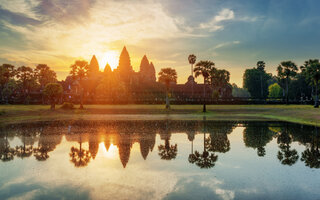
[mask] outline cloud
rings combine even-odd
[[[228,46],[236,44],[240,44],[240,41],[230,41],[232,42],[227,42],[221,43],[213,47],[212,50],[214,50]]]
[[[161,38],[165,39],[172,38],[197,36],[192,34],[190,29],[184,25],[184,19],[169,15],[160,3],[123,1],[95,1],[91,0],[73,1],[56,0],[58,1],[42,1],[39,3],[27,3],[32,1],[10,1],[0,12],[0,18],[4,27],[8,30],[22,36],[21,41],[24,42],[23,48],[11,50],[11,46],[4,46],[0,47],[0,57],[9,56],[7,60],[26,62],[26,64],[34,64],[29,61],[37,62],[41,60],[46,60],[47,64],[57,66],[57,60],[52,60],[47,63],[49,57],[59,57],[63,58],[68,57],[68,60],[79,58],[89,59],[94,54],[102,53],[115,48],[120,49],[122,45],[133,45],[138,43],[143,40]],[[119,42],[119,46],[115,47],[109,44]],[[68,63],[63,67],[67,67],[72,63]],[[14,7],[18,7],[15,13]]]
[[[221,22],[231,20],[233,20],[235,16],[233,11],[229,9],[223,9],[217,14],[219,15],[214,16],[209,22],[205,23],[201,23],[200,26],[201,29],[207,29],[211,32],[218,31],[218,30],[222,30],[224,28],[222,24],[221,26]]]

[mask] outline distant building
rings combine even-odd
[[[139,71],[135,72],[131,64],[129,53],[125,47],[123,47],[119,60],[119,65],[112,72],[110,65],[106,64],[103,72],[99,72],[99,65],[97,59],[94,54],[89,64],[87,83],[85,87],[88,96],[95,96],[95,89],[104,77],[116,77],[119,81],[123,82],[131,99],[142,101],[145,100],[151,101],[154,99],[164,98],[165,89],[163,85],[156,81],[156,72],[153,63],[149,61],[146,55],[144,55],[141,61]],[[205,95],[206,99],[212,98],[213,90],[208,84],[206,87],[206,95],[204,92],[204,84],[199,84],[195,81],[193,76],[191,74],[185,84],[172,84],[170,93],[172,98],[177,100],[196,99],[203,99]],[[78,81],[73,80],[69,75],[63,83],[65,91],[69,94],[79,94]],[[219,89],[220,97],[225,98],[231,97],[232,89],[231,84]],[[86,101],[94,103],[94,99],[87,98]],[[102,99],[101,102],[105,102]]]

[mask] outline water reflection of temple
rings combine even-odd
[[[185,133],[191,144],[191,152],[189,158],[190,163],[195,163],[197,166],[207,168],[213,167],[221,153],[229,153],[231,146],[228,136],[239,123],[231,122],[193,121],[167,121],[141,121],[95,122],[84,121],[70,122],[52,122],[29,124],[12,125],[0,128],[0,159],[3,161],[10,161],[16,158],[23,159],[32,157],[39,161],[44,161],[50,158],[51,154],[61,142],[63,137],[69,142],[74,143],[68,154],[70,155],[70,161],[77,167],[83,167],[87,165],[98,156],[99,147],[103,144],[106,150],[109,151],[111,145],[115,146],[118,150],[120,162],[124,168],[128,165],[132,148],[135,143],[138,143],[141,156],[145,161],[151,152],[155,149],[156,139],[156,134],[160,135],[160,145],[156,148],[159,158],[166,160],[172,160],[178,155],[178,148],[176,143],[171,139],[171,135],[175,133]],[[310,168],[320,168],[320,156],[319,147],[320,141],[318,128],[293,124],[252,122],[239,124],[244,127],[243,136],[243,140],[246,147],[255,149],[258,156],[262,157],[268,153],[264,147],[274,139],[277,143],[278,151],[274,156],[281,164],[291,166],[300,161]],[[196,134],[203,134],[203,148],[193,150],[193,141]],[[306,147],[304,151],[300,153],[292,145],[295,141]],[[14,138],[19,138],[20,142],[18,145],[12,143]]]

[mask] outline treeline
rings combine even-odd
[[[318,88],[320,77],[320,64],[318,59],[311,59],[304,62],[303,66],[298,67],[294,62],[290,61],[285,61],[281,62],[277,68],[277,75],[273,75],[265,71],[265,62],[261,61],[257,61],[257,66],[251,69],[246,69],[243,76],[243,89],[248,91],[251,97],[257,99],[265,99],[269,98],[278,99],[282,99],[288,104],[292,100],[298,101],[299,100],[309,100],[313,99],[315,102],[315,107],[319,107],[318,98]],[[238,93],[233,93],[234,96],[240,96],[240,91],[245,97],[248,95],[244,90],[238,88],[235,84],[233,89],[236,89]]]
[[[206,88],[210,88],[213,93],[209,96],[205,96],[204,99],[215,99],[222,98],[223,94],[228,88],[232,88],[232,96],[265,100],[268,99],[277,99],[285,101],[287,104],[291,101],[312,100],[315,102],[315,107],[319,107],[318,100],[318,88],[320,77],[320,64],[318,59],[309,60],[299,67],[292,61],[282,61],[277,68],[277,75],[273,75],[265,71],[265,62],[259,60],[256,67],[250,69],[246,69],[243,76],[243,88],[230,84],[230,74],[227,70],[221,69],[217,69],[212,61],[199,61],[197,64],[195,55],[190,55],[188,59],[195,77],[201,76],[204,80],[204,95],[206,95]],[[80,102],[80,107],[83,108],[83,98],[85,94],[93,97],[99,95],[110,96],[120,96],[127,93],[130,88],[125,86],[121,81],[121,77],[118,77],[111,73],[111,69],[103,72],[91,72],[87,61],[76,61],[70,67],[71,69],[69,77],[64,81],[58,83],[55,72],[50,67],[45,64],[39,64],[34,68],[23,66],[16,68],[12,65],[8,64],[4,64],[0,66],[0,102],[5,103],[12,102],[13,99],[20,99],[22,103],[28,104],[31,99],[31,93],[38,93],[37,98],[41,98],[42,104],[50,101],[53,110],[57,100],[66,90],[66,86],[62,87],[61,83],[70,82],[77,91]],[[169,99],[171,85],[176,83],[177,79],[177,74],[175,70],[171,68],[163,68],[159,73],[159,82],[166,86],[166,107],[170,108]],[[141,89],[146,90],[151,94],[155,88],[160,91],[158,85],[142,84]],[[89,77],[94,73],[101,73],[96,75]],[[206,102],[204,101],[204,110]],[[192,67],[195,63],[195,68]]]
[[[23,66],[16,68],[12,65],[8,64],[4,64],[0,66],[0,94],[1,102],[7,103],[13,98],[23,99],[23,103],[28,104],[31,100],[30,94],[35,91],[45,91],[45,86],[51,83],[56,83],[57,81],[56,73],[45,64],[41,64],[37,65],[34,69],[30,67]],[[44,101],[44,98],[41,100]]]

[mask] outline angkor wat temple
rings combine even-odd
[[[159,103],[163,101],[165,97],[165,88],[163,84],[156,81],[156,71],[153,63],[149,61],[146,55],[144,55],[141,61],[139,71],[137,72],[133,70],[129,54],[125,46],[120,54],[119,65],[112,71],[109,64],[106,65],[103,72],[99,71],[99,63],[94,55],[89,63],[88,78],[85,89],[87,98],[85,98],[86,103],[95,103],[130,102],[134,103],[145,102]],[[206,87],[206,95],[204,95],[204,84],[198,84],[194,79],[193,75],[190,75],[186,83],[184,84],[180,84],[172,83],[170,90],[170,95],[173,101],[183,101],[187,100],[202,101],[204,96],[208,99],[212,99],[213,89],[209,86]],[[79,94],[77,81],[72,80],[71,76],[68,76],[62,83],[66,92],[66,98],[72,98],[76,100]],[[227,86],[220,89],[220,98],[226,98],[231,97],[232,90],[231,86]],[[104,84],[99,85],[101,83],[106,83]]]

